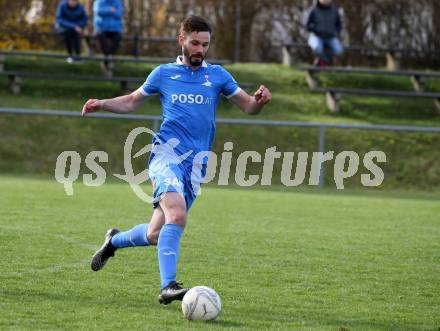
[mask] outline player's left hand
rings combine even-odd
[[[268,88],[263,85],[262,84],[254,94],[255,99],[258,105],[264,105],[271,101],[272,96]]]
[[[89,99],[84,105],[81,113],[81,117],[82,115],[83,117],[89,113],[96,112],[102,109],[102,101],[97,99]]]

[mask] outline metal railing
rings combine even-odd
[[[352,124],[339,124],[316,122],[285,121],[269,120],[241,119],[227,118],[217,118],[216,122],[220,124],[245,125],[278,126],[319,128],[318,147],[319,152],[324,153],[325,149],[325,144],[326,130],[331,128],[340,129],[357,129],[383,131],[406,132],[440,133],[440,127],[403,126],[399,125],[374,125]],[[45,116],[81,117],[81,113],[72,111],[29,109],[0,107],[0,114],[30,115]],[[157,132],[163,116],[157,115],[114,114],[112,113],[90,113],[86,117],[105,119],[119,119],[139,121],[153,121],[153,131]],[[319,181],[319,187],[324,187],[324,167],[321,165]]]

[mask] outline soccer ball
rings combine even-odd
[[[206,286],[197,286],[192,288],[187,292],[183,298],[182,303],[182,311],[185,317],[189,320],[213,320],[220,314],[221,308],[221,300],[219,296],[214,289]]]

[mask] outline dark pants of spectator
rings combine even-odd
[[[119,47],[121,39],[121,33],[117,32],[113,32],[107,31],[106,32],[102,32],[98,33],[98,40],[99,40],[102,51],[106,56],[116,54],[117,51]]]
[[[73,56],[75,52],[75,55],[79,56],[81,51],[80,46],[80,36],[78,32],[74,29],[66,29],[63,33],[66,47],[68,52],[69,56]]]

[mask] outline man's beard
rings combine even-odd
[[[188,50],[185,46],[183,50],[184,55],[188,58],[190,65],[196,67],[201,65],[204,59],[204,58],[203,54],[199,53],[194,54],[190,55]],[[195,56],[199,56],[201,58],[195,58]]]

